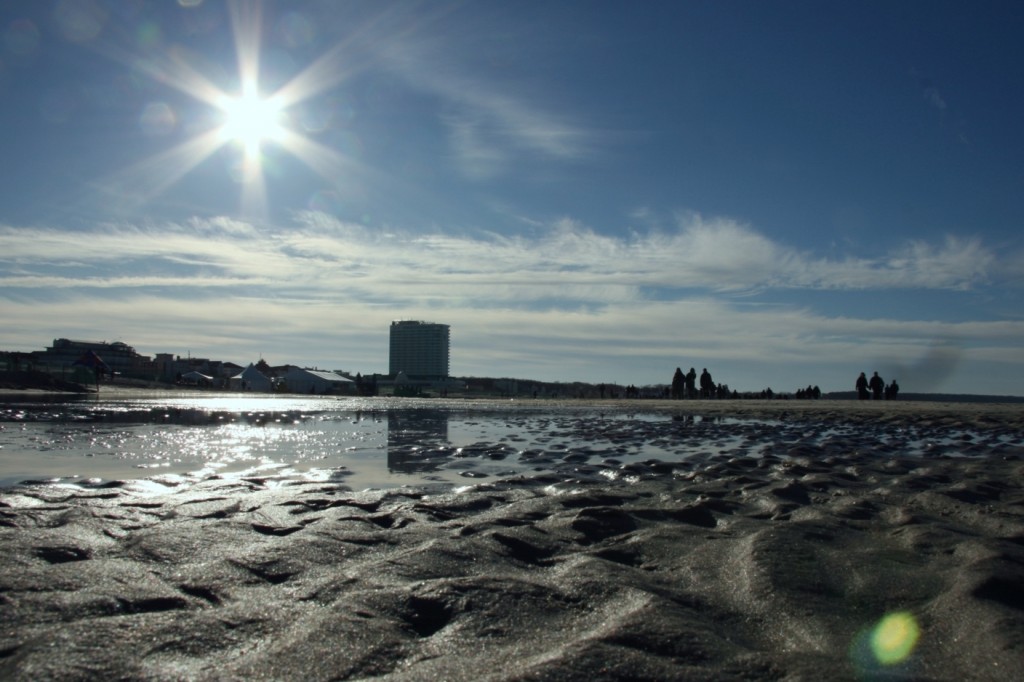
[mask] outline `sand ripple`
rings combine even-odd
[[[827,679],[1024,680],[1024,465],[1019,424],[975,421],[976,433],[940,414],[914,421],[913,439],[934,438],[934,453],[908,457],[894,430],[903,422],[817,423],[790,422],[770,437],[757,424],[736,427],[756,433],[679,462],[622,460],[615,450],[660,437],[666,447],[698,448],[708,434],[682,421],[657,433],[628,422],[591,424],[566,420],[555,442],[521,451],[509,442],[482,442],[442,455],[472,461],[517,456],[543,468],[536,476],[489,477],[462,492],[405,489],[356,493],[337,482],[210,478],[189,486],[144,487],[144,482],[110,482],[90,488],[38,484],[0,492],[0,678],[15,680],[147,679],[156,680],[638,680]]]

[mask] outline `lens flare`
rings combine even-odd
[[[65,38],[73,42],[84,43],[91,41],[97,38],[103,29],[108,19],[108,13],[106,9],[93,0],[74,1],[70,0],[59,0],[53,11],[53,17],[59,29],[63,34]]]
[[[33,22],[27,19],[18,19],[11,23],[3,37],[5,46],[13,53],[20,56],[29,56],[36,53],[41,36],[40,32]]]
[[[174,111],[166,102],[151,102],[145,108],[140,117],[140,127],[146,135],[153,136],[167,135],[174,131],[177,124],[177,118]]]
[[[873,629],[870,637],[871,649],[877,661],[884,665],[892,665],[900,663],[907,659],[916,645],[920,635],[920,629],[913,615],[907,612],[895,612],[886,615]]]

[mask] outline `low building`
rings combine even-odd
[[[188,386],[207,387],[212,387],[214,384],[214,377],[207,375],[197,371],[192,371],[182,375],[178,383]]]
[[[344,394],[348,395],[356,393],[356,385],[353,380],[342,376],[334,372],[293,367],[283,374],[284,389],[292,393],[315,394]]]
[[[236,375],[231,377],[229,381],[229,385],[232,390],[264,392],[271,392],[274,388],[273,380],[262,373],[250,362],[249,366]]]
[[[173,383],[187,382],[184,378],[195,372],[211,377],[211,385],[218,388],[226,386],[230,378],[241,372],[244,368],[234,363],[211,360],[206,358],[188,357],[177,356],[171,353],[156,353],[154,363],[158,380]]]

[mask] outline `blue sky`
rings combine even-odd
[[[128,342],[140,351],[386,373],[388,324],[394,319],[419,319],[452,325],[452,374],[644,384],[669,382],[675,367],[707,367],[716,379],[740,390],[851,389],[857,372],[877,370],[907,390],[1024,395],[1024,90],[1024,6],[1017,2],[390,2],[216,2],[212,0],[14,0],[0,8],[0,349],[32,351],[60,337]]]

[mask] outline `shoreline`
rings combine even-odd
[[[901,421],[956,425],[966,423],[975,428],[1009,427],[1024,428],[1024,402],[956,402],[913,400],[873,401],[820,399],[816,400],[780,399],[669,400],[665,399],[582,399],[453,397],[449,398],[411,398],[336,396],[311,396],[299,394],[267,394],[243,392],[200,391],[180,388],[164,389],[103,386],[99,393],[78,394],[32,389],[0,389],[0,405],[5,400],[43,398],[55,400],[66,397],[70,400],[114,400],[207,399],[256,401],[313,400],[362,401],[389,409],[428,409],[457,410],[481,407],[493,410],[507,409],[556,410],[568,408],[602,410],[627,414],[631,412],[746,418],[771,418],[786,419],[801,418],[866,422],[873,421],[896,423]]]

